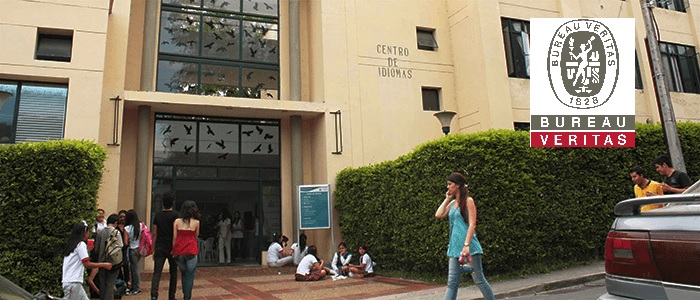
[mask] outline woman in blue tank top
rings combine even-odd
[[[470,197],[465,178],[461,173],[453,172],[447,178],[447,188],[446,197],[436,211],[436,218],[448,218],[450,226],[450,238],[447,253],[449,263],[446,299],[456,299],[459,285],[461,272],[471,272],[472,278],[486,300],[495,299],[493,292],[483,273],[482,261],[481,257],[483,252],[480,244],[476,236],[476,207],[474,199]],[[471,267],[461,266],[459,260],[461,256],[467,258],[471,256]]]

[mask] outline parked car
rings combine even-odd
[[[682,194],[630,199],[618,203],[614,209],[616,218],[607,237],[605,253],[606,287],[607,293],[599,297],[598,300],[649,299],[700,299],[700,180]],[[655,203],[667,203],[666,207],[640,212],[640,206]]]
[[[62,298],[52,296],[45,292],[41,292],[35,295],[32,295],[28,292],[14,283],[4,277],[0,274],[0,299],[5,300],[62,300]]]

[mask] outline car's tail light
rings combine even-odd
[[[625,276],[653,279],[661,279],[653,259],[649,242],[649,234],[646,232],[619,232],[614,230],[609,232],[606,240],[605,263],[606,273]]]

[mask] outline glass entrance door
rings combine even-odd
[[[234,265],[260,264],[260,252],[271,241],[271,235],[281,230],[281,203],[279,141],[279,122],[267,120],[243,120],[157,114],[154,147],[152,214],[151,219],[162,209],[162,195],[167,192],[174,192],[176,196],[176,211],[185,200],[194,200],[200,211],[199,266]],[[221,220],[228,218],[241,230],[231,234],[231,240],[224,239],[226,229],[219,226]],[[224,245],[220,252],[219,244]]]

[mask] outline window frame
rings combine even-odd
[[[694,46],[685,45],[663,42],[659,42],[662,62],[666,73],[665,79],[668,86],[669,91],[683,93],[689,93],[700,94],[700,68],[698,64],[698,54]]]
[[[681,12],[686,13],[686,5],[684,0],[654,0],[654,3],[655,7],[665,9]]]
[[[529,68],[529,46],[530,22],[526,20],[522,20],[510,18],[501,17],[501,21],[506,62],[506,69],[509,77],[514,78],[530,79]],[[515,28],[515,24],[520,24],[520,30]],[[514,53],[517,49],[521,53]],[[518,46],[516,50],[514,44]],[[526,38],[527,42],[523,42]]]
[[[421,93],[422,105],[423,111],[441,111],[441,95],[442,89],[439,87],[433,87],[421,86]],[[430,99],[426,98],[426,92],[434,93],[435,99]],[[436,101],[436,103],[430,103],[426,103],[426,101]],[[435,105],[438,106],[434,109],[432,109],[431,105]]]
[[[435,29],[430,28],[416,27],[417,47],[418,50],[431,51],[436,51],[438,48],[438,44],[435,37]]]
[[[635,89],[642,89],[644,88],[642,79],[641,75],[641,71],[637,53],[635,50]]]
[[[69,85],[62,83],[39,82],[31,81],[20,81],[16,80],[0,79],[0,83],[5,84],[14,85],[15,91],[11,97],[14,97],[14,106],[12,116],[12,123],[10,127],[10,137],[9,141],[0,141],[0,145],[7,144],[14,144],[18,142],[17,131],[18,131],[18,123],[20,123],[20,118],[24,112],[25,116],[28,116],[27,112],[31,112],[29,107],[27,111],[21,111],[22,106],[23,90],[24,86],[33,87],[48,87],[65,89],[65,99],[63,99],[63,115],[61,119],[60,134],[60,139],[65,139],[65,129],[68,100],[68,93]],[[19,142],[41,142],[53,138],[49,135],[44,137],[43,139],[32,139],[20,140]],[[25,101],[28,101],[25,97]]]
[[[47,29],[46,30],[40,29],[37,33],[37,37],[35,53],[35,59],[38,60],[50,61],[67,62],[71,62],[72,57],[73,35],[72,31],[64,33],[44,32],[46,31],[51,31]],[[60,48],[60,51],[51,51],[50,46],[54,46],[56,48]],[[67,46],[67,49],[63,48]]]

